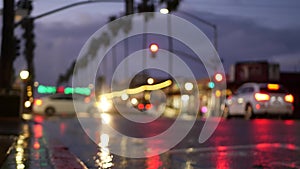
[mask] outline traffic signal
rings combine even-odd
[[[34,26],[33,19],[29,18],[23,19],[22,26],[24,30],[23,37],[25,40],[25,47],[24,54],[27,60],[32,60],[33,58],[35,45],[34,38]]]
[[[224,75],[220,73],[216,73],[214,76],[214,81],[219,83],[223,81],[224,79]]]
[[[15,55],[14,56],[15,58],[19,56],[20,54],[20,39],[19,39],[16,37],[14,37],[14,41],[15,51]]]
[[[154,43],[151,43],[149,47],[149,49],[151,53],[151,55],[153,58],[156,57],[156,53],[158,52],[159,48],[158,44]]]
[[[215,83],[211,81],[208,83],[208,88],[213,89],[215,87]]]
[[[17,8],[21,9],[25,9],[28,10],[29,15],[30,14],[33,8],[32,4],[32,0],[19,0],[16,5],[17,7]]]

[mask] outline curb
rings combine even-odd
[[[0,164],[0,168],[3,169],[21,168],[22,169],[67,169],[87,169],[86,165],[76,156],[71,152],[70,152],[68,147],[54,139],[49,138],[46,134],[43,134],[42,125],[44,124],[34,121],[30,121],[25,125],[21,134],[15,137],[14,142],[10,147],[2,164]]]
[[[0,135],[0,145],[1,143],[0,151],[1,155],[0,153],[0,169],[1,167],[7,159],[7,158],[13,149],[15,144],[17,140],[17,136],[9,135]]]
[[[55,169],[66,169],[64,168],[73,169],[88,169],[84,163],[77,157],[72,153],[70,152],[68,148],[62,145],[57,145],[53,146],[51,145],[48,150],[49,150],[49,154],[50,160]]]
[[[44,135],[45,146],[47,147],[48,151],[49,159],[52,166],[56,169],[66,169],[64,168],[73,169],[88,169],[88,167],[74,154],[70,151],[68,147],[67,147],[62,143],[56,139],[51,139],[46,136],[48,135]]]

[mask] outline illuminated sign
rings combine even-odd
[[[58,92],[61,93],[69,94],[73,94],[76,93],[74,94],[90,95],[91,93],[91,92],[90,88],[86,87],[87,88],[83,87],[78,87],[74,88],[70,87],[63,88],[65,87],[58,87],[58,88],[54,86],[49,86],[39,85],[37,89],[37,92],[40,94],[53,94]]]

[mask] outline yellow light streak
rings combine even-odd
[[[109,93],[107,93],[100,95],[100,98],[102,98],[104,97],[108,99],[111,99],[115,97],[120,97],[124,94],[126,94],[131,95],[140,93],[146,91],[151,91],[158,90],[169,86],[173,83],[172,82],[171,80],[166,80],[168,81],[164,81],[164,82],[152,85],[146,85],[140,86],[136,88],[129,89],[125,89],[120,91],[116,91]]]

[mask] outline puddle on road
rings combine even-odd
[[[300,168],[300,163],[299,159],[300,153],[300,148],[293,144],[269,143],[262,143],[260,144],[252,145],[230,146],[204,147],[205,148],[175,150],[171,151],[172,157],[171,162],[172,160],[171,168],[186,168],[186,164],[189,163],[192,168],[216,168],[220,169],[235,168],[239,169],[240,168],[291,168],[296,169]]]
[[[179,149],[172,150],[166,153],[148,158],[127,158],[111,154],[110,153],[108,148],[99,147],[99,152],[94,158],[96,166],[100,169],[109,168],[134,168],[157,169],[167,168],[178,169],[212,169],[210,168],[225,169],[229,168],[233,169],[248,168],[259,169],[272,168],[276,169],[287,168],[300,169],[300,162],[299,158],[300,154],[300,148],[292,144],[268,143],[263,143],[261,144],[252,145],[230,146],[208,147],[201,148]],[[103,144],[105,144],[104,140]]]

